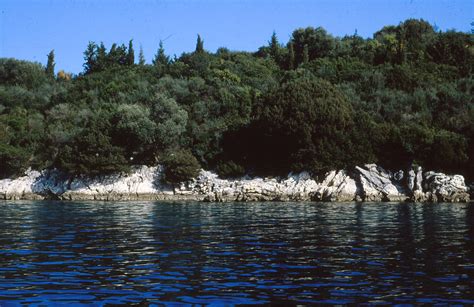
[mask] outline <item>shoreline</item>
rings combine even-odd
[[[197,178],[176,186],[172,186],[161,183],[162,166],[135,166],[130,173],[93,177],[70,177],[57,170],[45,170],[41,172],[29,170],[22,177],[0,180],[0,200],[51,200],[74,201],[187,201],[210,202],[262,202],[266,201],[295,202],[423,202],[431,203],[440,202],[471,202],[473,189],[466,184],[463,175],[448,175],[431,171],[423,172],[421,167],[404,171],[390,172],[375,164],[368,164],[361,167],[356,167],[350,172],[343,170],[327,172],[322,181],[318,181],[305,171],[297,174],[290,173],[287,177],[261,178],[248,176],[236,179],[222,179],[212,172],[202,170]]]

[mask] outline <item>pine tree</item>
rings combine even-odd
[[[142,46],[140,45],[139,58],[139,60],[138,64],[142,66],[145,65],[145,59]]]
[[[303,58],[302,62],[303,64],[307,64],[309,61],[309,56],[308,45],[306,44],[304,45],[303,54]]]
[[[272,58],[276,61],[279,59],[280,47],[275,31],[273,31],[273,33],[269,42],[270,54]]]
[[[86,73],[90,73],[94,71],[96,68],[98,55],[97,57],[97,46],[94,42],[90,41],[85,51],[84,52],[84,57],[85,63],[83,64],[85,72]]]
[[[288,50],[289,48],[288,55],[289,58],[288,63],[288,67],[291,71],[292,70],[295,68],[295,56],[293,42],[290,41],[288,45]]]
[[[204,53],[204,48],[203,43],[204,43],[199,34],[198,33],[197,39],[195,52],[198,53]]]
[[[165,65],[165,66],[169,64],[170,60],[168,56],[165,53],[163,45],[163,43],[160,39],[159,46],[159,48],[157,53],[152,61],[153,65],[157,66],[161,65]]]
[[[135,58],[133,46],[133,40],[132,38],[129,42],[129,44],[127,56],[127,64],[131,66],[134,65]]]
[[[51,50],[49,54],[47,56],[47,63],[45,71],[48,77],[50,78],[54,78],[54,71],[55,65],[54,54],[54,50]]]

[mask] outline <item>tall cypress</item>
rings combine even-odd
[[[140,44],[139,56],[139,60],[138,64],[142,66],[145,65],[145,59],[142,46]]]
[[[129,42],[127,58],[127,64],[131,66],[134,65],[135,58],[133,46],[133,40],[132,38]]]
[[[50,78],[54,78],[54,71],[55,65],[54,54],[54,50],[52,50],[48,53],[47,58],[47,63],[45,71],[48,77]]]
[[[199,34],[197,36],[196,48],[195,51],[197,53],[203,53],[204,51],[204,47],[203,45],[204,43]]]

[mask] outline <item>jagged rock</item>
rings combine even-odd
[[[347,175],[345,171],[341,170],[342,171],[332,171],[326,174],[326,176],[314,195],[313,200],[332,201],[351,201],[355,200],[358,191],[355,180],[351,178]]]
[[[465,183],[463,176],[459,175],[452,175],[452,176],[441,173],[437,173],[432,171],[424,173],[424,188],[427,192],[426,197],[428,201],[437,202],[468,202],[470,198],[469,195],[469,190]]]
[[[43,199],[82,200],[175,200],[238,201],[365,201],[402,201],[407,199],[406,193],[410,193],[412,201],[469,201],[469,190],[464,183],[464,178],[458,175],[452,176],[431,172],[423,174],[421,168],[407,173],[408,186],[403,184],[403,172],[392,173],[374,164],[370,164],[363,167],[356,167],[352,175],[343,170],[328,172],[323,181],[319,183],[314,180],[308,172],[291,173],[285,178],[251,178],[247,176],[233,180],[222,179],[212,172],[202,170],[198,177],[191,181],[171,187],[160,183],[161,167],[136,166],[127,174],[116,174],[104,176],[90,177],[83,176],[71,177],[57,170],[47,170],[40,172],[28,170],[23,177],[0,180],[0,197],[4,199]]]
[[[360,167],[355,167],[359,177],[361,188],[361,198],[365,201],[403,201],[407,199],[406,191],[400,184],[392,180],[392,174],[381,167],[374,164],[367,164],[364,168]]]

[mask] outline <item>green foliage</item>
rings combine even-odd
[[[198,33],[197,38],[195,52],[196,53],[204,53],[204,43],[199,34]]]
[[[127,64],[130,65],[134,65],[135,57],[133,46],[133,40],[130,40],[129,43],[128,51],[127,56]]]
[[[166,182],[170,184],[174,184],[183,182],[188,181],[198,176],[200,168],[199,162],[197,160],[190,151],[184,150],[168,151],[160,161],[164,168],[163,175],[162,179]]]
[[[307,56],[308,60],[311,60],[328,56],[332,53],[335,46],[335,41],[333,37],[327,33],[324,29],[320,27],[316,28],[311,27],[303,28],[298,29],[293,32],[291,40],[294,49],[296,61],[297,64],[304,62],[305,56],[305,47],[307,50]]]
[[[227,162],[222,162],[217,165],[216,170],[217,174],[222,178],[236,178],[244,176],[246,171],[244,167],[238,164],[233,161],[225,161]]]
[[[47,57],[47,64],[45,69],[46,75],[50,78],[54,78],[55,73],[54,72],[55,63],[54,60],[54,50],[51,50]]]
[[[163,43],[160,39],[159,46],[159,48],[152,62],[155,66],[162,69],[166,67],[170,64],[170,59],[165,53]]]
[[[185,131],[188,118],[187,112],[181,108],[173,98],[168,98],[158,93],[152,103],[152,118],[155,124],[155,140],[160,149],[164,149],[175,146],[178,146],[181,138]]]
[[[276,175],[301,170],[310,170],[317,174],[336,168],[347,168],[369,162],[377,162],[392,170],[407,167],[415,161],[426,168],[449,172],[459,172],[474,180],[474,103],[472,70],[474,62],[473,34],[452,31],[437,32],[424,20],[409,19],[397,25],[384,27],[367,40],[356,33],[340,38],[333,37],[322,28],[307,27],[295,30],[286,44],[281,44],[274,32],[269,42],[254,53],[235,51],[222,47],[215,53],[205,51],[202,39],[198,34],[195,51],[171,59],[166,55],[161,41],[152,65],[146,64],[141,46],[136,66],[133,42],[111,45],[109,49],[102,43],[90,42],[84,52],[84,72],[76,76],[61,72],[54,79],[54,52],[49,53],[47,65],[12,59],[0,59],[0,176],[20,175],[26,168],[59,167],[73,174],[95,175],[128,170],[132,164],[156,164],[162,160],[168,163],[169,182],[178,182],[196,175],[196,162],[229,178],[247,173]]]
[[[20,175],[27,169],[30,155],[24,148],[11,146],[11,145],[0,143],[0,165],[2,166],[0,169],[0,178],[5,178]]]
[[[145,64],[145,58],[142,46],[140,46],[139,56],[139,60],[138,65],[144,66]]]
[[[41,64],[8,58],[0,58],[0,85],[7,86],[19,86],[29,90],[37,88],[48,82],[47,77]]]
[[[112,144],[109,136],[103,132],[100,124],[96,123],[85,129],[75,138],[61,148],[56,158],[55,166],[71,174],[78,175],[84,175],[95,176],[117,172],[125,172],[129,171],[129,166],[125,157],[123,149]]]

